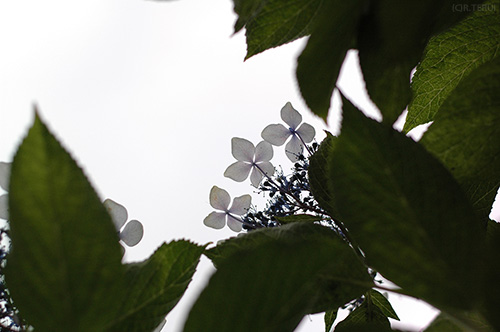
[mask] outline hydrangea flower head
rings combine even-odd
[[[227,191],[216,186],[213,186],[210,192],[210,205],[215,209],[223,212],[219,212],[215,211],[209,214],[204,220],[204,224],[209,227],[216,229],[222,229],[227,224],[230,229],[236,232],[240,232],[242,229],[242,221],[236,218],[237,216],[241,216],[247,213],[251,204],[251,197],[249,194],[234,198],[233,203],[229,209],[229,206],[231,199]]]
[[[6,191],[8,190],[10,175],[11,163],[1,162],[0,163],[0,188],[1,188]],[[8,194],[2,194],[4,195],[0,195],[0,219],[8,220],[9,216],[8,205]]]
[[[122,240],[127,246],[131,247],[137,245],[141,240],[143,236],[143,225],[137,220],[132,220],[127,223],[128,215],[126,208],[120,204],[110,199],[106,199],[103,203],[105,207],[110,215],[116,228],[119,233],[120,240]]]
[[[275,173],[274,167],[270,162],[273,156],[273,150],[271,144],[265,141],[260,142],[256,147],[248,140],[241,138],[234,137],[231,142],[232,144],[232,153],[237,161],[229,166],[224,173],[224,176],[232,179],[238,182],[241,182],[248,178],[251,171],[250,179],[253,186],[257,188],[265,175],[270,176]]]
[[[273,124],[269,125],[262,131],[261,135],[264,140],[275,146],[282,146],[288,139],[291,135],[291,138],[286,145],[285,150],[287,157],[293,162],[297,161],[300,154],[302,154],[305,143],[309,143],[314,139],[315,133],[315,129],[310,125],[306,123],[302,123],[302,117],[299,112],[293,108],[289,101],[281,110],[281,119],[290,127],[287,128],[281,124]]]

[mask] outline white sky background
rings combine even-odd
[[[325,124],[308,112],[298,92],[294,74],[296,57],[304,45],[304,40],[262,53],[244,62],[246,47],[243,32],[231,37],[235,20],[231,1],[184,0],[173,2],[156,2],[141,0],[88,0],[84,1],[52,0],[3,1],[0,6],[0,160],[9,161],[33,120],[33,104],[37,103],[42,118],[84,169],[102,198],[111,198],[127,207],[129,218],[141,220],[145,227],[145,235],[140,244],[126,252],[128,261],[146,259],[162,242],[185,238],[203,244],[236,235],[228,229],[218,231],[204,227],[202,221],[212,210],[208,201],[209,189],[214,185],[227,189],[232,197],[254,192],[249,182],[237,183],[223,177],[224,170],[234,161],[230,149],[231,138],[237,136],[259,143],[261,130],[270,123],[280,123],[279,110],[288,101],[316,128],[318,141],[324,137]],[[212,269],[209,261],[204,258],[185,297],[172,312],[163,331],[180,331],[186,314]],[[374,116],[378,115],[364,93],[356,66],[356,60],[354,56],[345,67],[339,84],[352,100]],[[402,319],[418,329],[436,314],[423,307],[397,305],[396,310]],[[305,317],[297,331],[324,331],[322,315]],[[330,132],[339,133],[339,109],[337,98],[329,118]],[[282,165],[286,172],[292,166],[285,157],[283,148],[276,148],[273,165]],[[256,202],[263,208],[263,199]]]

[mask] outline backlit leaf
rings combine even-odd
[[[48,130],[37,115],[34,123],[18,150],[13,161],[9,196],[12,251],[8,259],[6,278],[14,300],[25,319],[39,331],[99,331],[113,318],[121,300],[124,270],[120,260],[122,256],[116,230],[106,210],[80,168]]]
[[[365,254],[368,264],[384,276],[402,287],[405,292],[424,299],[435,305],[469,308],[475,305],[478,298],[479,267],[485,230],[477,218],[468,200],[452,176],[435,158],[416,142],[393,129],[388,125],[378,123],[365,117],[344,97],[342,131],[329,161],[336,167],[329,167],[336,199],[344,223]]]
[[[423,58],[418,66],[412,81],[413,98],[408,108],[408,114],[404,128],[406,132],[419,125],[433,120],[436,114],[447,97],[457,86],[466,77],[476,68],[482,64],[491,60],[499,55],[500,35],[500,0],[491,0],[481,4],[475,4],[478,10],[451,29],[431,39],[426,47]],[[474,8],[470,7],[456,7],[464,9]]]

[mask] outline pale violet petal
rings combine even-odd
[[[276,146],[280,146],[284,144],[291,134],[290,130],[285,127],[281,124],[271,124],[264,128],[260,136],[267,142],[271,144]]]
[[[256,146],[255,153],[255,161],[256,163],[266,161],[266,162],[270,161],[273,157],[273,150],[272,146],[269,142],[263,141],[262,141]]]
[[[255,148],[252,142],[242,138],[235,137],[231,139],[232,149],[232,156],[239,161],[245,161],[252,164],[255,153]]]
[[[8,194],[4,194],[0,196],[0,219],[8,220],[9,216],[8,201]]]
[[[211,213],[204,219],[203,223],[207,226],[216,229],[221,229],[225,226],[226,222],[226,213],[216,212],[215,211]]]
[[[271,162],[263,162],[261,163],[259,163],[258,166],[266,175],[270,177],[275,173],[275,169]]]
[[[230,229],[235,232],[240,232],[242,229],[242,225],[241,221],[230,216],[228,216],[228,219],[227,224]]]
[[[294,135],[290,141],[286,144],[285,151],[287,156],[292,162],[296,162],[298,160],[298,156],[302,154],[303,148],[303,146],[299,139]]]
[[[231,208],[229,209],[229,213],[236,215],[243,215],[247,213],[250,207],[251,203],[251,196],[247,194],[239,197],[234,198]]]
[[[295,110],[292,106],[290,102],[287,102],[285,106],[281,109],[281,117],[285,123],[287,123],[292,129],[296,129],[302,121],[302,117],[299,112]]]
[[[296,131],[296,132],[302,139],[305,143],[309,143],[314,139],[315,135],[315,128],[310,125],[306,123],[303,123]]]
[[[103,203],[104,206],[110,215],[115,225],[115,227],[118,231],[122,228],[126,221],[128,217],[128,214],[126,208],[120,204],[110,199],[106,199]]]
[[[255,167],[254,167],[250,176],[251,184],[255,187],[257,188],[261,182],[264,176],[264,174],[259,170]]]
[[[241,182],[247,179],[249,174],[252,167],[252,165],[241,161],[237,161],[229,166],[224,173],[224,176],[233,180],[237,182]]]
[[[137,245],[141,240],[143,236],[144,231],[142,223],[141,223],[137,220],[132,220],[127,223],[122,232],[120,232],[120,238],[127,246],[131,247]]]
[[[228,208],[230,203],[230,197],[227,191],[216,186],[213,186],[210,192],[210,205],[214,208],[218,210],[227,211]]]
[[[166,322],[165,318],[155,329],[155,330],[152,331],[155,332],[161,332],[162,328],[165,326]]]
[[[11,164],[12,163],[0,162],[0,186],[3,190],[7,191],[8,189],[10,176]]]

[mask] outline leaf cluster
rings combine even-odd
[[[398,319],[388,301],[374,289],[381,288],[372,281],[372,271],[376,271],[401,287],[398,292],[424,300],[441,310],[442,314],[427,330],[434,331],[437,327],[479,331],[500,329],[500,322],[495,312],[499,305],[499,227],[488,216],[500,185],[499,60],[500,1],[491,0],[481,4],[451,1],[306,1],[235,1],[235,10],[239,17],[234,31],[246,28],[248,57],[309,34],[307,45],[298,59],[297,78],[303,97],[313,112],[325,119],[346,52],[350,49],[357,49],[368,94],[384,115],[382,124],[367,118],[341,93],[343,108],[342,130],[339,137],[328,135],[310,161],[307,173],[311,192],[321,208],[346,231],[344,237],[315,223],[310,216],[285,217],[285,226],[255,231],[224,242],[206,253],[219,268],[191,312],[186,325],[188,332],[209,325],[211,330],[228,331],[234,326],[239,331],[291,331],[305,314],[323,310],[327,332],[333,326],[338,308],[354,302],[354,311],[335,328],[340,331],[390,331],[389,318]],[[408,105],[405,131],[430,121],[434,122],[419,143],[392,128],[393,122]],[[335,276],[337,282],[324,284],[325,275]],[[364,271],[364,277],[354,277],[355,271]],[[225,320],[213,318],[222,310]],[[342,257],[349,257],[350,264],[347,268]]]
[[[282,226],[259,229],[227,240],[210,249],[181,239],[161,246],[147,261],[125,265],[111,218],[80,168],[38,117],[14,157],[9,190],[9,210],[12,246],[5,272],[7,285],[24,319],[39,331],[153,331],[186,291],[202,253],[212,260],[218,269],[193,306],[185,324],[184,331],[292,331],[306,314],[324,312],[327,332],[333,326],[338,308],[351,307],[352,313],[335,328],[339,331],[390,331],[390,319],[399,319],[386,298],[376,290],[382,287],[374,281],[374,270],[401,287],[398,292],[424,300],[443,311],[427,331],[481,331],[500,330],[497,310],[500,306],[500,226],[487,217],[500,185],[500,43],[500,0],[489,0],[482,4],[467,1],[307,0],[233,0],[238,19],[234,31],[246,28],[248,57],[307,35],[308,43],[298,59],[297,78],[302,95],[313,112],[325,119],[346,51],[357,48],[367,91],[384,116],[382,124],[366,117],[342,93],[343,119],[340,137],[328,135],[311,158],[302,181],[307,178],[315,201],[341,228],[342,234],[317,223],[311,215],[273,216]],[[405,130],[433,120],[433,124],[418,143],[391,127],[394,121],[409,104]],[[457,10],[468,5],[477,11]],[[410,83],[413,68],[417,69]]]

